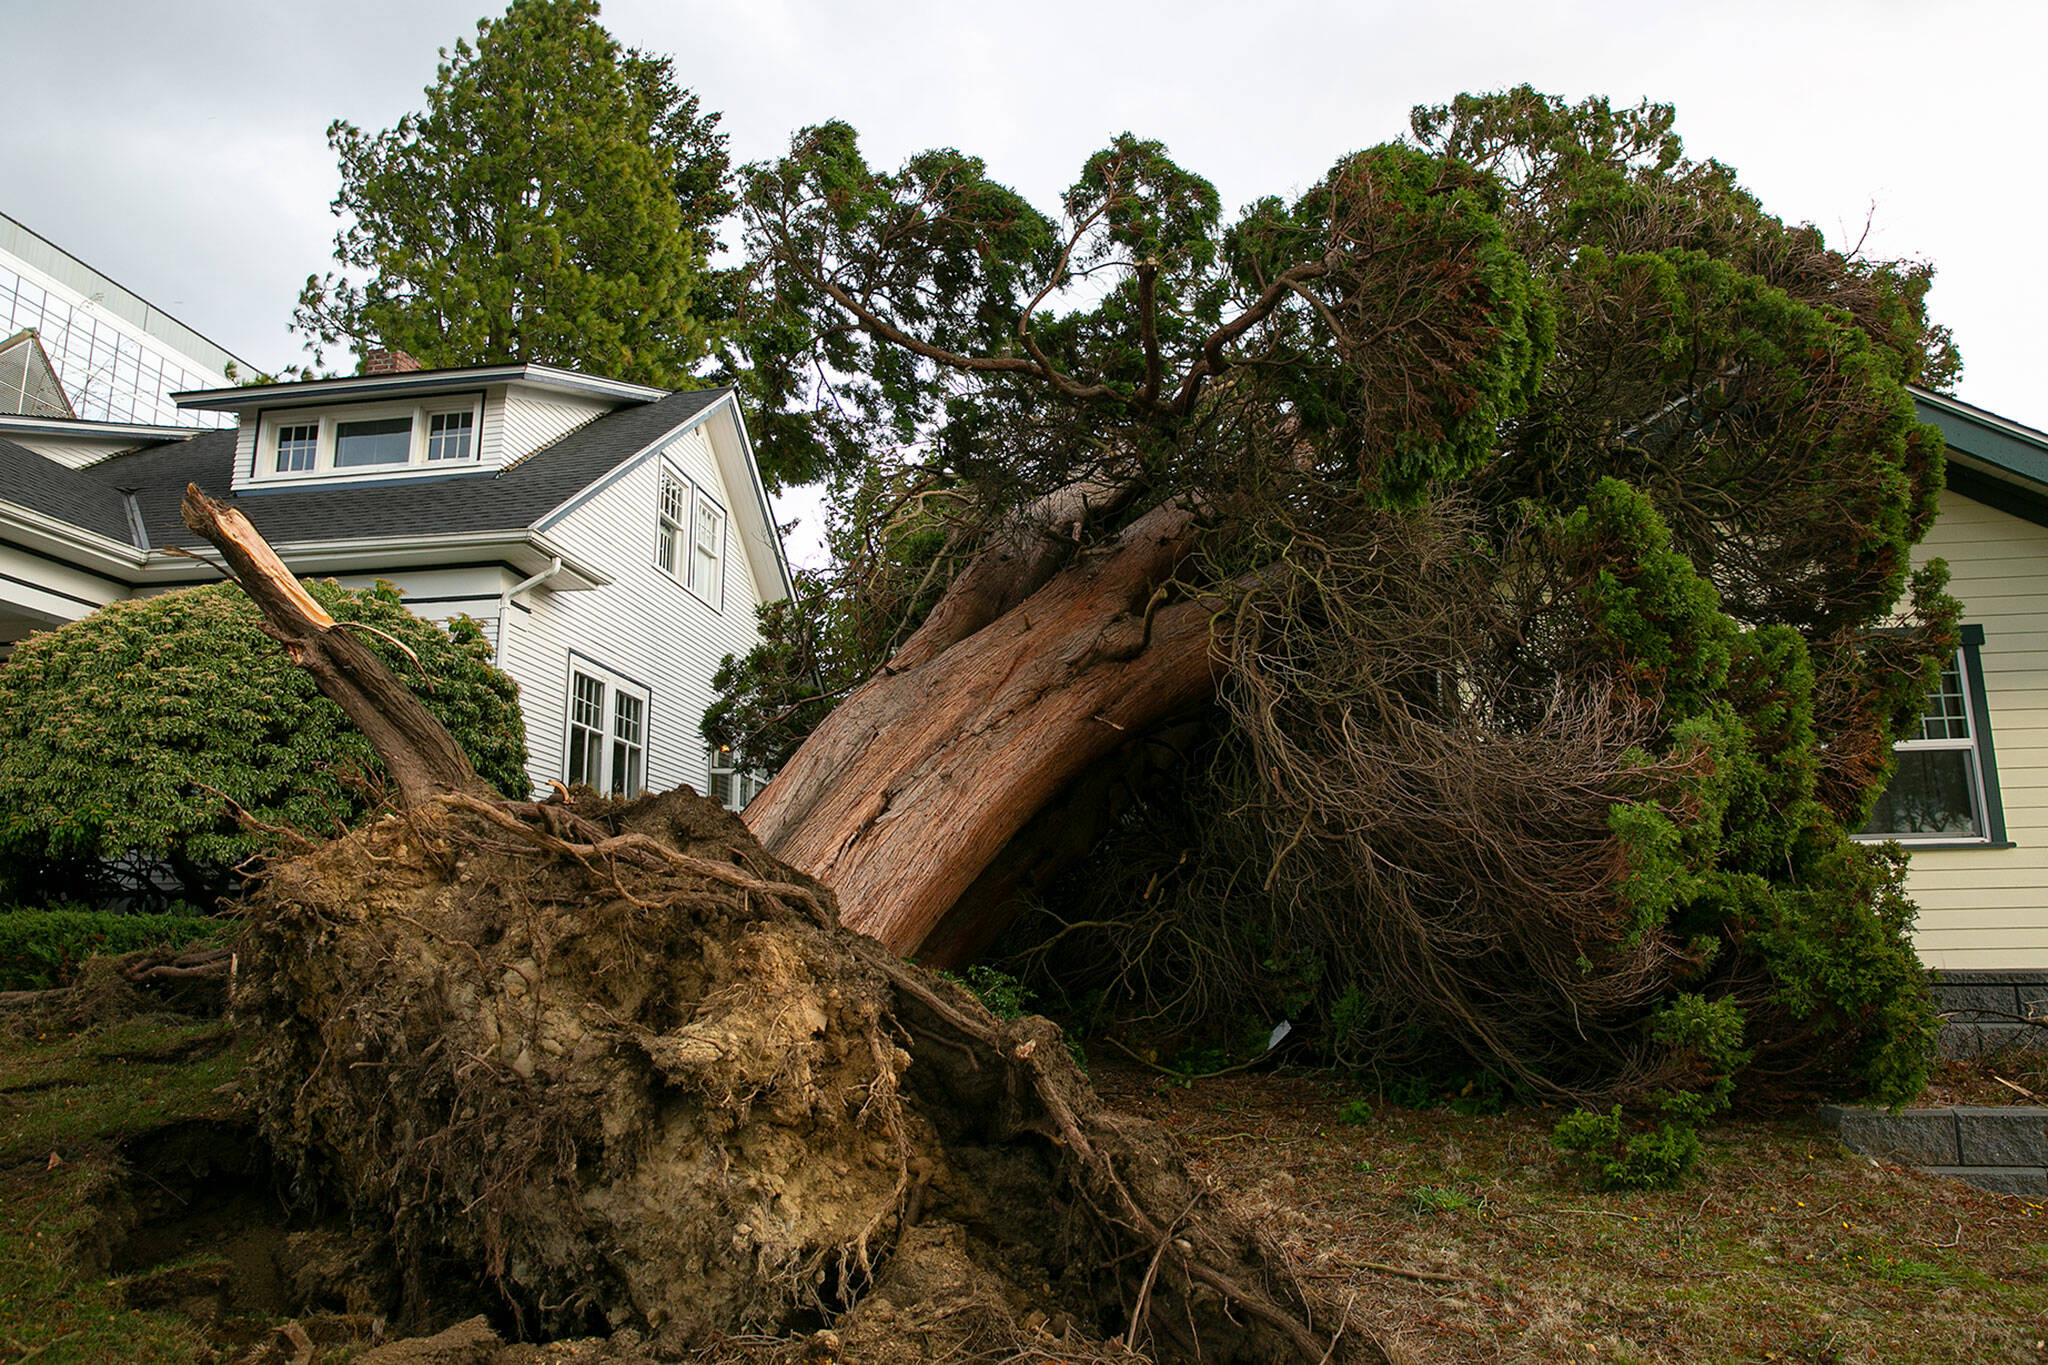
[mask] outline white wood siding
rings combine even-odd
[[[510,612],[505,622],[503,667],[520,682],[535,784],[562,777],[566,742],[568,678],[571,652],[649,689],[647,786],[657,792],[685,784],[703,792],[707,778],[699,722],[712,697],[711,676],[726,653],[743,653],[758,640],[755,606],[761,599],[753,568],[728,533],[722,610],[706,604],[655,565],[659,459],[645,457],[546,531],[568,553],[613,577],[612,584],[589,592],[553,593],[541,588],[528,593],[530,612]],[[673,441],[666,454],[678,469],[704,486],[731,515],[735,493],[724,485],[700,427]],[[711,422],[731,420],[720,413]]]
[[[240,492],[252,483],[258,428],[260,423],[255,413],[245,415],[237,430],[234,464],[231,473],[230,487],[233,491]]]
[[[1984,627],[1981,661],[2007,836],[2015,848],[1926,849],[1913,853],[1908,888],[1921,909],[1913,938],[1925,964],[1942,969],[2048,968],[2048,529],[1946,491],[1938,520],[1915,554],[1916,564],[1937,556],[1946,559],[1952,572],[1950,591],[1964,603],[1963,620]]]
[[[425,619],[442,623],[462,614],[475,618],[494,638],[501,594],[522,577],[501,566],[479,566],[447,569],[413,569],[363,575],[314,575],[333,578],[346,588],[361,589],[372,587],[380,580],[387,581],[399,590],[408,609]]]
[[[575,430],[618,407],[615,400],[557,393],[546,393],[522,384],[491,391],[486,400],[483,427],[479,437],[481,458],[488,467],[509,467]]]

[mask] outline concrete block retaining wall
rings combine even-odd
[[[1970,1057],[2016,1047],[2048,1047],[2048,1029],[2024,1021],[2048,1019],[2048,970],[1945,970],[1931,973],[1931,983],[1937,1006],[1945,1018],[1939,1046],[1945,1056]]]
[[[1993,1191],[2034,1196],[2048,1195],[2048,1106],[1969,1106],[1891,1111],[1826,1105],[1820,1117],[1852,1151],[1919,1167],[1931,1174],[1957,1178]]]

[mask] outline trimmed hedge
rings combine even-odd
[[[0,903],[138,899],[153,910],[174,898],[206,904],[233,890],[235,865],[276,845],[276,826],[328,837],[372,810],[382,769],[367,741],[261,629],[257,609],[234,585],[223,583],[115,604],[88,618],[23,640],[0,672]],[[307,591],[376,653],[448,729],[486,780],[514,795],[528,790],[524,730],[513,682],[490,664],[491,648],[476,624],[458,619],[445,629],[411,614],[388,583],[360,592],[308,580]]]
[[[133,914],[58,907],[49,909],[0,909],[0,990],[45,989],[69,984],[81,963],[93,956],[118,955],[150,948],[172,949],[226,937],[235,926],[223,920],[188,914]]]

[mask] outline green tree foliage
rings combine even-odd
[[[1332,1052],[1363,1065],[1492,1075],[1520,1089],[1639,1100],[1683,1125],[1724,1105],[1741,1084],[1815,1085],[1903,1098],[1919,1083],[1932,1026],[1895,854],[1851,839],[1956,629],[1940,566],[1909,573],[1943,483],[1940,435],[1915,419],[1907,383],[1943,385],[1958,371],[1953,345],[1925,316],[1928,267],[1848,255],[1766,212],[1723,164],[1687,158],[1667,106],[1563,102],[1525,88],[1415,111],[1411,138],[1344,158],[1297,200],[1260,199],[1227,223],[1208,184],[1128,134],[1091,160],[1055,215],[1038,212],[958,151],[926,152],[893,174],[870,168],[841,124],[807,131],[742,194],[758,276],[756,386],[774,405],[762,436],[837,477],[836,572],[819,580],[820,612],[769,621],[769,643],[723,675],[733,695],[712,731],[771,761],[882,661],[949,580],[1036,499],[1085,489],[1090,515],[1067,529],[1078,550],[1167,499],[1198,508],[1200,546],[1166,594],[1215,599],[1223,685],[1200,734],[1128,791],[1105,844],[1008,942],[1043,995],[1062,989],[1158,1020],[1214,1028],[1246,1015],[1319,1019]]]
[[[374,135],[342,120],[328,128],[343,180],[333,208],[347,223],[336,239],[337,260],[362,276],[309,277],[294,324],[314,345],[379,345],[405,350],[430,367],[522,360],[581,367],[615,378],[675,388],[709,351],[725,285],[706,263],[715,243],[714,225],[731,207],[725,139],[694,96],[678,86],[669,60],[621,48],[598,22],[596,0],[516,0],[501,19],[479,21],[475,46],[460,40],[444,56],[425,109]]]
[[[258,611],[235,586],[219,584],[114,604],[87,619],[23,640],[0,672],[0,898],[43,900],[138,889],[147,864],[161,892],[203,902],[229,886],[233,865],[273,845],[281,827],[324,835],[361,818],[374,804],[380,766],[366,740],[258,628]],[[449,728],[484,778],[510,793],[526,790],[524,728],[514,683],[490,664],[490,648],[475,624],[460,619],[447,631],[410,614],[389,585],[359,592],[311,581],[308,589],[338,621],[361,624],[360,636]]]

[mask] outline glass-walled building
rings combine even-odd
[[[77,417],[88,420],[167,426],[227,426],[235,422],[231,414],[178,409],[168,395],[181,390],[224,388],[257,373],[253,367],[5,215],[0,213],[0,346],[33,330]]]

